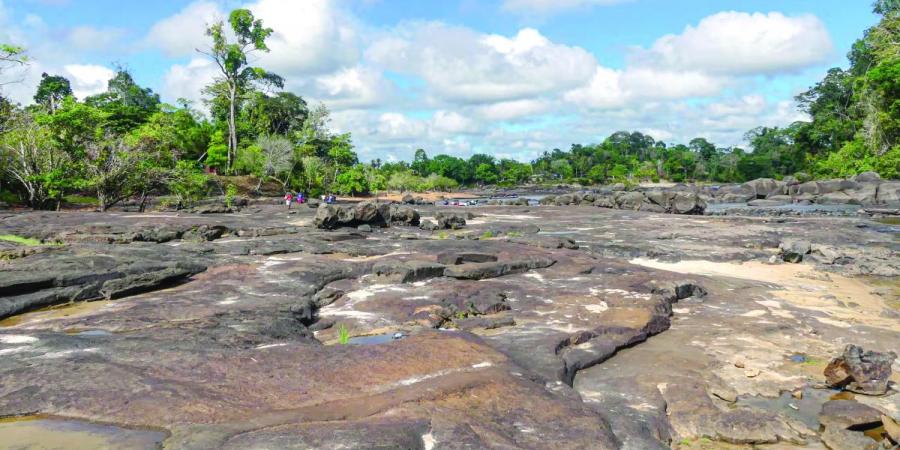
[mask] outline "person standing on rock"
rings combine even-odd
[[[285,206],[286,204],[288,210],[290,210],[293,199],[293,195],[291,192],[287,192],[284,197],[285,202]]]

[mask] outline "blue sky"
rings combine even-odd
[[[740,144],[744,132],[757,125],[778,126],[803,118],[791,102],[794,95],[817,81],[829,67],[846,65],[845,53],[866,28],[877,22],[867,1],[813,0],[486,0],[329,0],[180,1],[130,2],[103,0],[0,0],[0,41],[27,45],[33,61],[27,72],[13,75],[24,82],[3,87],[6,96],[27,103],[42,71],[69,76],[79,96],[101,91],[114,65],[126,65],[141,83],[151,87],[169,101],[184,97],[201,104],[200,87],[214,75],[211,65],[192,49],[204,45],[203,26],[235,7],[248,7],[276,31],[269,53],[256,61],[288,78],[288,89],[331,108],[335,131],[351,131],[363,158],[408,158],[416,147],[465,156],[478,151],[527,160],[547,149],[597,141],[619,129],[640,130],[672,143],[703,135],[723,145]]]

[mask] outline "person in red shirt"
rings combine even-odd
[[[284,197],[285,203],[285,204],[290,211],[292,203],[294,197],[292,193],[291,192],[287,192]]]

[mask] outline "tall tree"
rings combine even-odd
[[[228,114],[228,142],[227,171],[231,170],[233,159],[238,147],[237,126],[236,122],[240,98],[253,83],[260,82],[282,87],[283,83],[282,78],[263,69],[248,65],[248,55],[258,51],[269,52],[265,41],[274,31],[270,28],[265,28],[261,20],[255,19],[251,11],[244,9],[235,9],[230,13],[228,21],[235,40],[231,41],[222,20],[207,28],[207,34],[212,40],[212,47],[207,50],[197,50],[212,59],[220,71],[218,82],[223,83],[227,90]]]
[[[40,82],[37,89],[34,99],[36,103],[45,107],[51,114],[55,112],[64,98],[73,94],[69,80],[64,77],[56,75],[52,76],[46,73],[42,73]]]

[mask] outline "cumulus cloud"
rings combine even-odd
[[[605,6],[629,2],[630,0],[504,0],[503,4],[503,8],[508,11],[519,13],[536,14],[550,14],[584,7],[595,6]]]
[[[175,57],[193,54],[198,49],[209,47],[209,38],[204,34],[207,26],[223,18],[224,14],[216,2],[200,0],[190,4],[177,13],[154,24],[149,31],[145,39],[146,44],[160,48],[166,55]]]
[[[85,50],[101,50],[109,48],[120,43],[124,34],[123,30],[116,28],[97,28],[89,26],[79,26],[69,30],[67,38],[70,45],[78,49]]]
[[[767,13],[722,12],[705,18],[696,26],[688,26],[681,34],[664,36],[656,41],[648,50],[636,54],[637,64],[657,66],[675,70],[702,71],[711,73],[735,75],[768,74],[793,71],[827,61],[833,52],[833,44],[825,25],[816,17],[812,15],[789,17],[777,12]]]
[[[203,100],[202,89],[213,81],[217,73],[217,69],[213,63],[207,59],[199,57],[195,57],[186,64],[178,64],[174,65],[164,74],[161,92],[168,98],[173,100],[181,98],[185,99],[198,103]]]
[[[115,74],[113,70],[105,66],[95,65],[70,64],[63,67],[64,74],[70,81],[73,93],[77,98],[82,99],[89,96],[101,93],[106,91],[108,82]]]
[[[373,42],[366,55],[372,61],[389,70],[415,76],[425,80],[431,95],[440,100],[464,103],[487,103],[509,101],[555,93],[578,86],[589,80],[597,64],[593,55],[583,49],[553,43],[536,30],[527,28],[510,37],[482,34],[468,28],[451,26],[441,23],[409,23],[396,29],[392,35]]]

